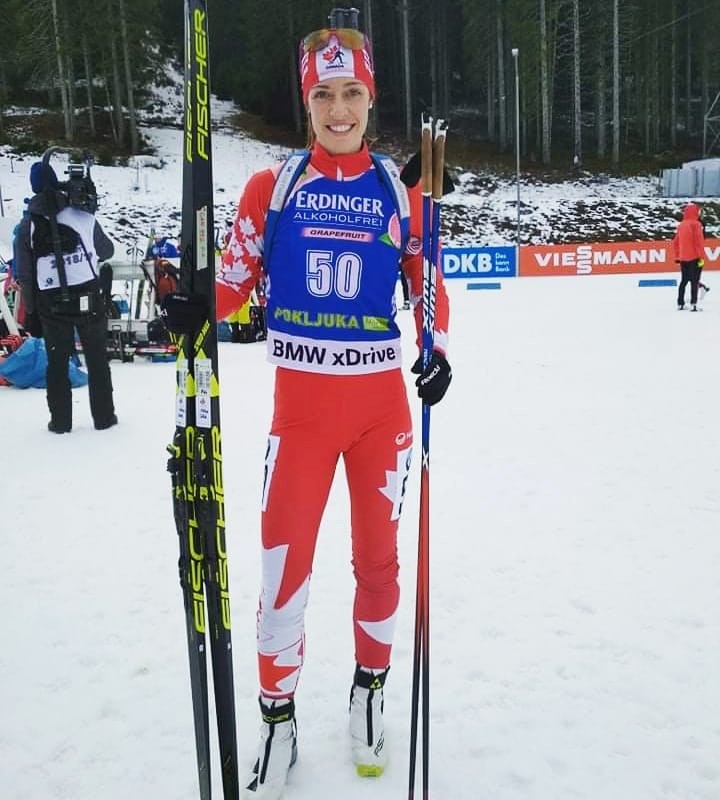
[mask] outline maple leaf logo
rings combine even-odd
[[[274,693],[282,693],[289,688],[293,688],[297,681],[295,676],[290,682],[285,683],[286,679],[297,674],[302,662],[302,644],[299,649],[301,653],[292,659],[287,658],[287,654],[259,654],[260,670],[263,687]],[[290,664],[282,664],[283,657],[295,661]]]
[[[396,470],[385,470],[386,485],[378,489],[393,505],[390,517],[391,520],[399,519],[412,455],[412,446],[396,452]]]
[[[323,52],[322,57],[329,65],[335,64],[336,63],[343,67],[344,64],[342,50],[336,43]]]

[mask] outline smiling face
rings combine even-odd
[[[308,94],[308,109],[313,130],[318,142],[332,155],[348,154],[360,151],[368,121],[368,113],[371,101],[369,88],[362,82],[356,79],[336,77],[314,85]]]

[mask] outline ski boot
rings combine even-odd
[[[99,418],[94,421],[94,426],[96,430],[105,430],[118,424],[118,418],[113,412],[109,417]]]
[[[352,757],[358,775],[362,777],[378,777],[383,773],[387,760],[387,754],[384,748],[383,708],[384,704],[383,689],[389,669],[381,670],[370,670],[357,665],[350,695],[350,726]]]
[[[63,423],[53,419],[48,422],[47,429],[51,432],[57,434],[62,434],[71,432],[73,426],[69,423]]]
[[[263,720],[260,735],[259,756],[253,768],[253,775],[243,792],[243,800],[279,800],[286,785],[289,770],[294,764],[297,758],[297,728],[295,718],[294,700],[273,700],[261,697],[259,701]]]

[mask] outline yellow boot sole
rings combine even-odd
[[[356,769],[357,773],[360,777],[379,777],[383,774],[384,770],[384,766],[374,765],[356,765]]]

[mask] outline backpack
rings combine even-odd
[[[69,314],[79,314],[94,310],[80,299],[77,286],[68,286],[67,282],[65,260],[67,256],[73,256],[79,247],[83,252],[93,276],[93,280],[97,282],[99,278],[79,231],[68,225],[57,221],[56,211],[50,218],[34,213],[29,214],[33,226],[32,237],[33,288],[37,282],[37,266],[39,258],[52,255],[55,262],[60,283],[59,289],[62,293],[62,306],[53,309],[52,313]],[[94,294],[95,290],[90,290],[88,297],[92,296],[98,299]],[[58,247],[57,253],[54,238],[56,234]],[[88,292],[87,286],[83,285],[81,291]]]
[[[36,214],[31,214],[31,219],[34,227],[32,239],[32,248],[36,258],[55,254],[50,220],[44,216]],[[74,229],[62,223],[57,223],[61,251],[62,255],[72,254],[81,243],[80,234]]]
[[[292,153],[286,160],[277,176],[265,222],[263,261],[269,265],[273,242],[280,215],[297,181],[305,170],[310,158],[310,153],[306,150],[299,150]],[[398,168],[391,158],[383,154],[371,153],[371,159],[381,182],[391,195],[400,222],[401,236],[401,246],[400,253],[404,252],[410,236],[410,205],[406,187],[401,181]]]
[[[158,303],[162,301],[166,295],[176,291],[178,286],[177,271],[173,265],[165,259],[161,259],[157,262],[155,270],[156,291]]]

